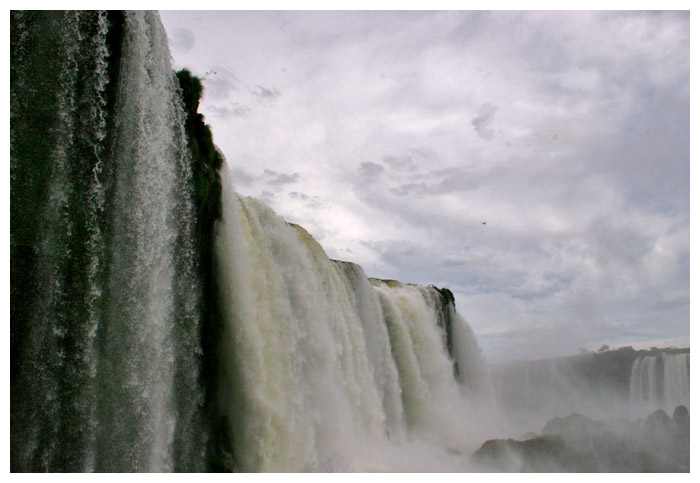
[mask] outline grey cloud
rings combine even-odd
[[[293,199],[302,201],[307,202],[303,205],[308,208],[315,209],[322,208],[323,204],[321,200],[318,196],[310,196],[304,193],[298,192],[289,192],[288,196]]]
[[[426,194],[429,190],[428,186],[423,182],[419,183],[412,183],[406,184],[390,189],[391,192],[399,196],[405,196],[409,195],[420,196]]]
[[[264,172],[265,182],[271,185],[276,186],[280,186],[285,184],[294,183],[298,181],[299,177],[299,173],[296,172],[291,174],[283,173],[279,173],[273,170],[265,169]]]
[[[380,175],[384,171],[384,167],[378,164],[371,162],[362,162],[358,168],[361,175],[367,177],[371,178],[375,178]]]
[[[543,276],[546,283],[538,288],[529,288],[525,287],[511,291],[511,296],[515,298],[530,301],[537,298],[542,298],[549,297],[563,291],[569,290],[575,280],[575,276],[570,276],[554,273],[548,273]]]
[[[273,201],[275,197],[275,194],[269,191],[265,191],[267,190],[261,192],[258,196],[259,199],[265,203],[269,205],[272,204]]]
[[[432,172],[428,174],[437,181],[430,183],[423,182],[417,183],[407,183],[389,190],[398,196],[415,195],[440,194],[462,191],[468,191],[477,189],[486,184],[501,179],[509,173],[504,165],[498,164],[484,168],[475,168],[469,167],[453,168]]]
[[[388,165],[391,169],[399,171],[413,172],[418,170],[418,168],[414,161],[413,156],[405,156],[399,157],[391,155],[387,155],[382,158],[382,161]]]
[[[656,302],[651,303],[649,307],[652,310],[663,311],[680,307],[684,308],[689,306],[690,301],[689,296],[685,295],[683,296],[674,298],[670,300],[663,300]]]
[[[513,298],[528,300],[537,297],[545,297],[550,295],[549,290],[558,291],[552,286],[543,287],[536,289],[532,288],[530,280],[531,274],[525,269],[501,267],[488,258],[483,256],[474,258],[470,260],[455,260],[451,255],[443,258],[439,265],[442,269],[440,274],[442,279],[465,294],[503,294]]]
[[[250,93],[257,97],[262,98],[269,99],[273,99],[280,96],[281,92],[276,88],[268,88],[258,85],[256,85],[254,89],[249,89]]]
[[[233,181],[235,185],[240,185],[249,186],[253,181],[253,177],[249,174],[243,170],[235,166],[230,166],[229,169],[231,173]]]
[[[437,152],[428,147],[417,147],[413,148],[409,148],[409,152],[414,156],[420,158],[429,159],[433,160],[438,158]]]
[[[452,41],[459,44],[463,44],[474,40],[484,35],[489,33],[489,26],[493,24],[494,18],[498,13],[484,10],[482,11],[473,11],[465,12],[460,17],[460,21],[447,35]]]
[[[539,286],[533,280],[533,271],[527,268],[505,266],[488,253],[469,257],[450,254],[449,248],[438,246],[425,246],[407,241],[392,240],[388,241],[360,242],[370,248],[378,255],[382,266],[393,267],[387,272],[377,275],[381,278],[394,278],[402,281],[450,288],[461,299],[457,308],[466,316],[488,310],[488,304],[470,302],[475,300],[499,300],[498,305],[506,312],[521,310],[540,316],[543,323],[550,322],[550,314],[546,311],[561,297],[567,297],[576,278],[572,276],[549,280],[544,276],[544,282]],[[519,325],[517,320],[502,320],[505,326],[513,328]],[[480,317],[477,321],[484,322]],[[465,304],[465,298],[470,303]]]
[[[232,104],[232,113],[236,116],[244,116],[248,114],[251,110],[249,106],[237,103]]]
[[[178,28],[170,40],[169,45],[173,50],[177,50],[183,52],[187,52],[194,46],[195,42],[195,38],[193,33],[190,29]]]
[[[474,129],[478,136],[485,140],[491,140],[494,136],[494,131],[488,127],[491,123],[497,110],[495,106],[489,103],[481,105],[479,112],[479,115],[471,120]]]
[[[235,102],[230,105],[217,106],[215,105],[210,106],[208,110],[212,112],[215,117],[223,118],[236,117],[242,117],[246,116],[250,113],[251,109],[249,106]]]
[[[504,164],[496,164],[482,168],[465,167],[444,170],[434,173],[443,178],[431,188],[431,192],[436,193],[446,193],[458,191],[467,191],[477,189],[482,186],[500,179],[507,175],[508,171]]]
[[[462,257],[443,252],[445,248],[419,245],[406,240],[384,240],[364,241],[359,243],[376,252],[386,264],[397,268],[396,277],[403,281],[424,284],[440,283],[454,288],[458,287],[465,294],[476,294],[502,293],[510,296],[528,284],[529,275],[527,271],[522,269],[505,269],[497,266],[492,260],[483,256]],[[405,267],[410,267],[404,272]]]
[[[204,81],[206,91],[206,95],[212,99],[225,99],[234,91],[238,91],[239,89],[238,85],[240,82],[234,74],[222,67],[215,67],[205,74]]]
[[[616,334],[613,328],[600,328],[594,332],[584,327],[580,327],[570,324],[539,327],[535,326],[521,329],[506,330],[502,332],[489,334],[480,334],[478,338],[483,348],[490,353],[499,355],[493,361],[499,363],[511,360],[528,360],[541,359],[544,353],[548,357],[576,355],[579,347],[586,346],[595,349],[603,343],[611,343]],[[613,348],[622,345],[613,343]]]
[[[291,192],[287,194],[289,195],[288,196],[294,199],[298,199],[303,201],[307,201],[311,198],[309,196],[303,193],[297,192]]]
[[[598,217],[589,225],[584,234],[584,238],[589,244],[590,253],[601,267],[617,266],[621,268],[632,268],[641,267],[643,256],[653,249],[655,239],[650,233],[646,233],[640,229],[628,225],[624,219],[618,219],[612,216]]]

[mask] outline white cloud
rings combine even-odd
[[[176,64],[204,77],[205,93],[201,108],[211,124],[215,140],[233,167],[236,188],[244,194],[258,196],[290,221],[301,224],[320,241],[330,256],[360,262],[370,276],[448,286],[456,293],[458,309],[467,317],[491,360],[577,352],[578,347],[688,337],[689,324],[689,16],[683,12],[163,12],[163,22],[175,42],[186,28],[196,40],[189,48],[172,47]]]

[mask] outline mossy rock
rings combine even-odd
[[[211,129],[205,124],[203,115],[197,112],[204,89],[200,79],[193,75],[186,68],[175,73],[179,82],[184,110],[186,115],[185,128],[191,159],[193,189],[196,215],[195,230],[197,249],[199,256],[199,276],[202,287],[202,296],[200,308],[202,356],[200,380],[205,392],[204,412],[210,427],[210,438],[207,449],[207,466],[210,471],[231,471],[235,469],[235,456],[232,452],[226,419],[222,418],[216,405],[220,365],[218,345],[223,329],[223,320],[218,304],[220,290],[217,286],[214,267],[214,246],[217,221],[221,219],[222,213],[221,198],[222,190],[220,172],[224,160],[223,156],[214,144]]]
[[[369,278],[370,283],[375,286],[385,285],[392,288],[396,288],[404,286],[405,284],[399,281],[391,279]]]

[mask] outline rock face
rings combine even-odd
[[[469,459],[480,471],[514,472],[689,472],[689,414],[686,407],[680,405],[674,412],[674,418],[670,418],[664,411],[658,410],[643,419],[633,422],[616,420],[609,422],[597,421],[575,412],[565,418],[555,418],[547,422],[540,435],[523,441],[508,439],[491,440],[486,442]]]
[[[218,303],[218,289],[214,272],[214,244],[216,224],[221,218],[221,193],[222,189],[220,171],[225,159],[214,143],[210,127],[204,121],[203,115],[197,112],[203,91],[202,81],[185,69],[176,72],[185,114],[185,132],[191,160],[196,215],[195,224],[195,249],[198,255],[197,274],[202,290],[202,297],[199,309],[201,318],[200,332],[202,352],[202,367],[200,378],[205,391],[204,411],[209,429],[209,439],[206,452],[207,468],[212,471],[219,471],[230,466],[221,463],[232,459],[230,441],[232,436],[226,432],[227,424],[222,424],[220,420],[226,417],[219,415],[215,405],[219,359],[216,342],[221,336],[221,321]]]
[[[555,436],[560,436],[566,441],[573,444],[578,447],[583,447],[588,448],[595,445],[596,442],[602,438],[610,439],[614,437],[614,429],[609,425],[600,421],[596,421],[578,413],[573,413],[565,418],[555,418],[547,422],[542,431],[542,435]]]
[[[568,449],[560,437],[540,436],[524,441],[510,439],[504,440],[491,440],[484,443],[481,448],[472,455],[471,461],[484,471],[507,472],[540,472],[561,471],[562,466],[568,466],[569,471],[578,472],[585,471],[580,465],[574,454]]]
[[[689,412],[687,407],[683,406],[678,406],[674,411],[672,418],[675,423],[684,428],[689,428]]]

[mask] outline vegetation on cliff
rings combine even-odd
[[[202,81],[185,68],[176,73],[179,83],[186,116],[185,127],[192,163],[192,179],[194,187],[196,215],[195,229],[197,246],[199,255],[199,267],[202,290],[201,327],[202,360],[201,381],[205,390],[205,415],[210,426],[210,439],[207,450],[207,463],[211,471],[233,470],[230,453],[231,439],[229,434],[221,433],[230,426],[221,422],[216,406],[216,400],[219,360],[217,347],[222,321],[217,304],[217,289],[214,268],[214,248],[216,223],[221,217],[221,194],[222,190],[220,172],[224,159],[220,152],[214,144],[210,127],[204,121],[204,116],[197,112],[203,91]]]

